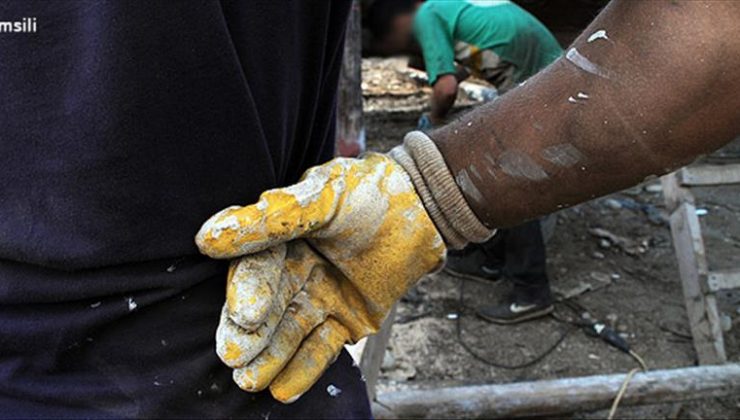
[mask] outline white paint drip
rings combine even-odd
[[[569,95],[568,102],[575,104],[583,103],[587,100],[589,99],[589,95],[579,91],[575,97]]]
[[[128,306],[128,310],[131,311],[135,310],[138,306],[138,304],[134,301],[133,297],[129,297],[127,301]]]
[[[94,308],[92,309],[99,307],[102,303],[103,302],[100,301],[90,304],[90,308]]]
[[[579,68],[589,73],[605,78],[609,78],[607,72],[602,69],[597,65],[578,52],[577,48],[571,48],[566,54],[566,59]]]
[[[609,40],[606,30],[602,29],[596,31],[588,37],[587,42],[590,43],[600,39]]]
[[[341,394],[342,390],[334,385],[333,384],[329,384],[326,389],[327,393],[332,397],[335,398]]]

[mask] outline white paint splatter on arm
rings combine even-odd
[[[591,61],[580,53],[576,48],[571,48],[566,54],[566,59],[580,69],[603,78],[609,79],[610,77],[607,71]]]
[[[600,39],[607,40],[609,40],[606,30],[602,29],[596,31],[588,37],[587,42],[590,43]]]

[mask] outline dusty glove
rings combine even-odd
[[[442,210],[450,203],[437,204],[434,197],[438,189],[423,186],[419,196],[419,183],[424,183],[422,172],[414,163],[413,153],[398,150],[391,155],[370,154],[362,159],[337,159],[309,170],[297,185],[265,192],[256,204],[245,207],[230,207],[216,214],[204,224],[196,239],[202,252],[214,258],[236,258],[229,273],[226,302],[217,334],[217,352],[224,362],[234,369],[234,380],[243,389],[254,392],[270,387],[273,397],[284,402],[293,401],[310,388],[339,353],[343,344],[376,332],[392,305],[421,276],[439,267],[444,260],[445,245],[438,225],[448,242],[471,240],[470,232],[478,233],[480,241],[492,232],[479,224],[471,227],[457,220],[447,220],[454,212]]]

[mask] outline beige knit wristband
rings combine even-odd
[[[390,154],[408,173],[429,214],[450,248],[463,248],[467,242],[483,242],[493,236],[495,230],[490,229],[481,223],[470,207],[456,183],[439,150],[430,138],[419,130],[406,134],[404,144],[393,149]]]
[[[389,155],[401,165],[407,172],[430,217],[441,234],[449,247],[457,249],[464,247],[468,241],[455,230],[446,219],[437,205],[431,193],[411,156],[407,153],[403,146],[398,146],[390,151]]]

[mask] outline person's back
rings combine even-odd
[[[419,7],[414,20],[414,32],[422,48],[431,84],[441,74],[454,72],[454,67],[449,58],[449,47],[456,45],[455,58],[467,57],[462,64],[477,73],[483,72],[485,65],[484,51],[488,50],[493,51],[499,59],[514,66],[512,82],[519,83],[534,74],[556,59],[562,51],[556,39],[536,18],[517,5],[505,0],[462,1],[428,0]],[[470,51],[460,51],[460,42],[468,44]]]

